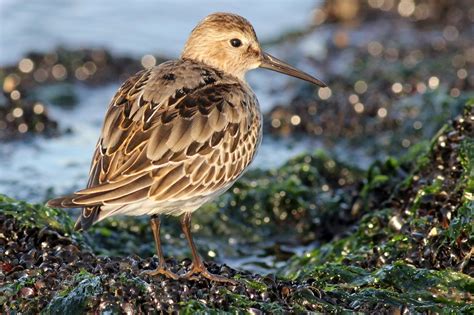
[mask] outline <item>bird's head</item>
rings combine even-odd
[[[321,86],[326,86],[323,82],[266,53],[262,50],[252,25],[244,18],[235,14],[225,13],[215,13],[208,16],[199,23],[193,30],[187,41],[181,56],[182,58],[195,60],[206,64],[242,79],[247,71],[260,67],[286,74],[312,83]]]

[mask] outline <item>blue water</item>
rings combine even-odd
[[[159,54],[174,57],[178,55],[189,33],[198,21],[210,13],[218,11],[232,12],[244,16],[252,22],[261,40],[267,40],[277,36],[284,32],[307,25],[311,18],[311,12],[318,1],[310,0],[286,1],[254,1],[250,0],[230,1],[205,0],[197,1],[186,0],[178,1],[122,0],[5,0],[0,0],[0,64],[16,62],[25,52],[33,50],[48,51],[59,45],[63,45],[74,48],[81,47],[105,47],[115,52],[138,56],[146,54]]]

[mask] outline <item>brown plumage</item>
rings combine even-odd
[[[245,72],[258,66],[292,75],[319,85],[323,83],[263,52],[260,47],[255,32],[249,22],[240,16],[224,13],[217,13],[207,17],[193,30],[180,59],[166,62],[153,68],[141,71],[124,82],[110,103],[92,161],[87,188],[70,195],[49,201],[47,205],[59,207],[82,207],[83,211],[76,224],[76,229],[87,229],[94,223],[112,215],[152,215],[152,225],[161,266],[154,272],[177,278],[165,268],[159,237],[159,214],[183,215],[182,226],[193,252],[193,268],[186,277],[199,273],[212,280],[231,281],[208,273],[197,254],[189,232],[191,213],[208,201],[227,190],[250,164],[261,141],[261,115],[257,99],[244,79]]]
[[[141,209],[140,211],[176,214],[195,210],[196,205],[184,205],[191,199],[211,196],[229,186],[251,162],[261,135],[261,117],[257,106],[247,106],[257,102],[251,90],[235,78],[201,63],[185,59],[165,63],[155,68],[139,72],[124,83],[118,91],[110,104],[92,162],[88,187],[69,196],[52,200],[49,205],[61,207],[85,207],[76,228],[87,229],[91,224],[112,214],[134,214],[134,212],[127,213],[127,205],[146,200],[155,201],[151,209]],[[245,150],[249,142],[254,150]],[[166,206],[160,211],[160,205]],[[230,160],[232,154],[236,159]]]

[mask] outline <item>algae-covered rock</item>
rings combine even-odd
[[[356,310],[366,311],[382,303],[387,306],[415,311],[450,312],[458,313],[472,311],[474,281],[472,277],[474,270],[472,259],[472,250],[474,242],[474,230],[472,222],[474,217],[474,206],[472,180],[472,170],[474,166],[474,107],[472,102],[465,107],[464,115],[458,118],[449,126],[445,126],[433,140],[428,152],[401,163],[390,160],[377,171],[377,175],[368,180],[360,196],[378,199],[378,190],[388,191],[385,202],[370,203],[368,212],[360,221],[355,231],[347,237],[332,241],[311,252],[295,257],[280,271],[280,275],[299,281],[314,279],[322,290],[327,290],[331,295],[347,302]],[[392,181],[400,173],[405,175],[398,181]],[[377,181],[376,190],[372,185]]]
[[[472,275],[473,209],[474,105],[467,105],[463,115],[441,130],[430,144],[415,146],[406,157],[374,164],[365,175],[320,153],[296,158],[278,170],[267,172],[253,172],[220,201],[208,215],[223,217],[242,206],[260,203],[262,210],[240,211],[240,216],[227,217],[230,230],[245,225],[242,234],[262,229],[261,237],[273,237],[285,224],[295,232],[294,240],[304,241],[304,234],[314,228],[328,229],[325,235],[315,232],[313,238],[324,244],[307,253],[295,256],[275,275],[262,276],[215,263],[207,263],[211,272],[239,280],[239,285],[227,285],[206,281],[173,280],[145,275],[141,271],[156,267],[156,258],[143,259],[135,255],[116,257],[97,256],[85,243],[92,241],[72,231],[72,223],[63,211],[0,197],[1,304],[5,313],[27,312],[34,313],[134,312],[181,311],[185,313],[208,312],[220,310],[276,313],[312,311],[329,312],[359,311],[364,312],[413,312],[468,313],[473,311],[472,306],[474,281]],[[190,268],[190,260],[169,259],[168,264],[175,273],[183,273]],[[258,222],[263,214],[275,221],[275,229]],[[340,190],[344,203],[338,198],[331,208],[325,203]],[[332,220],[336,220],[339,206],[345,203],[340,209],[341,225],[334,224],[334,231],[328,232]],[[211,223],[206,233],[227,233]],[[107,245],[121,248],[122,242],[111,242]],[[290,212],[283,221],[282,211]],[[216,210],[218,205],[223,205],[222,210]],[[319,219],[308,222],[314,216]]]
[[[65,292],[59,292],[48,305],[46,311],[51,314],[82,314],[84,310],[91,306],[86,304],[93,297],[97,296],[103,292],[102,288],[101,277],[91,275],[86,272],[76,274],[76,278],[83,279],[73,281],[78,284],[71,290],[66,289]]]
[[[62,210],[46,207],[38,204],[36,205],[30,204],[26,202],[13,199],[3,195],[0,195],[0,208],[2,214],[7,215],[14,216],[18,222],[20,222],[22,227],[41,228],[49,227],[59,232],[65,236],[69,236],[73,234],[73,223],[70,217]]]

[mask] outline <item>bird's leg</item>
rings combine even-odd
[[[200,275],[212,281],[225,282],[233,284],[237,284],[237,282],[231,279],[221,276],[212,274],[207,270],[202,261],[197,251],[196,247],[192,238],[190,229],[191,225],[191,213],[185,213],[181,219],[181,226],[192,252],[192,263],[190,271],[183,275],[182,278],[187,279],[193,280],[197,280],[196,275]]]
[[[177,280],[178,276],[174,273],[168,270],[166,264],[161,245],[160,232],[160,223],[161,223],[159,215],[152,215],[150,219],[150,225],[153,233],[155,244],[157,255],[158,255],[159,263],[158,267],[154,270],[147,271],[143,272],[151,276],[161,274],[166,276],[169,278]]]

